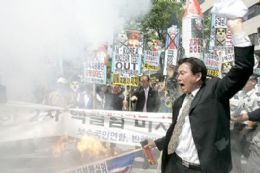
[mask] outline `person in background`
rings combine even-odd
[[[106,92],[105,99],[105,109],[108,110],[122,110],[124,97],[123,92],[120,86],[115,84],[112,84],[112,85],[107,93]]]
[[[236,173],[242,173],[241,160],[241,156],[243,156],[247,157],[249,152],[249,142],[251,139],[250,134],[255,128],[256,123],[252,121],[248,121],[239,123],[233,123],[231,120],[231,128],[231,140],[232,158],[233,168],[231,172]],[[256,94],[255,86],[257,82],[257,76],[258,75],[254,74],[249,77],[249,78],[242,90],[240,91],[230,99],[230,103],[231,117],[239,115],[244,112],[252,111],[258,108],[257,100],[258,96]]]
[[[154,89],[150,86],[150,81],[149,76],[145,75],[144,74],[141,78],[140,82],[141,86],[133,93],[131,98],[130,99],[131,101],[136,103],[135,107],[135,111],[144,112],[158,112],[158,111],[160,107],[160,99],[158,93],[158,91]]]
[[[254,48],[251,44],[250,40],[242,30],[242,19],[237,18],[233,19],[228,19],[227,23],[232,33],[232,36],[235,54],[235,64],[227,74],[222,79],[218,78],[213,78],[206,81],[207,69],[203,61],[196,58],[182,58],[178,63],[178,71],[177,78],[179,86],[184,94],[178,97],[173,105],[172,112],[172,123],[167,131],[165,136],[154,141],[150,139],[145,147],[151,148],[156,147],[163,152],[162,156],[161,171],[163,173],[227,173],[232,169],[230,137],[230,116],[229,99],[236,93],[243,88],[249,77],[253,72],[254,58]]]
[[[257,108],[259,107],[256,100],[258,99],[258,95],[257,97],[255,87],[256,86],[257,80],[258,75],[254,74],[249,77],[249,78],[242,90],[240,91],[230,99],[231,115],[237,115],[241,113],[243,111],[252,111]]]
[[[69,90],[70,90],[69,87],[67,79],[66,79],[63,77],[59,77],[56,82],[56,88],[52,91],[49,94],[46,100],[47,101],[43,103],[45,104],[55,106],[65,107],[69,107],[70,105],[71,96]]]
[[[249,121],[253,121],[258,123],[258,125],[255,131],[254,132],[252,139],[250,142],[249,151],[250,151],[249,154],[247,161],[246,167],[245,169],[245,173],[259,173],[260,171],[259,162],[260,164],[260,123],[259,125],[260,119],[260,108],[250,112],[245,112],[243,113],[239,116],[235,116],[231,118],[232,121],[237,122]]]
[[[87,109],[95,109],[114,110],[122,110],[122,105],[123,97],[121,89],[119,85],[113,85],[110,87],[106,85],[99,85],[87,84],[84,86],[83,97],[83,104],[80,108]],[[111,155],[115,155],[116,153],[116,144],[111,142],[112,143],[102,142],[102,144],[106,149],[108,144],[109,146],[109,150]],[[95,88],[95,92],[93,91]],[[92,96],[96,95],[95,96],[95,97]]]
[[[89,84],[85,84],[83,87],[82,91],[83,99],[80,105],[80,108],[90,109],[94,109],[93,106],[93,86]]]
[[[171,112],[172,106],[176,98],[178,98],[181,94],[179,91],[178,86],[176,74],[176,67],[173,65],[169,65],[167,68],[167,74],[164,82],[164,86],[160,91],[159,89],[159,94],[161,98],[161,101],[160,112]]]
[[[83,94],[81,90],[81,85],[80,78],[77,76],[73,76],[71,80],[69,85],[71,98],[70,97],[70,102],[71,108],[77,108],[82,107],[83,101]]]
[[[124,97],[123,92],[120,86],[115,84],[112,84],[112,85],[109,90],[107,87],[106,91],[104,88],[105,94],[105,109],[108,110],[113,110],[120,111],[122,110]],[[111,155],[115,155],[116,153],[116,144],[111,142],[109,146]],[[108,93],[107,91],[108,89]],[[104,144],[105,146],[105,143]]]
[[[172,98],[172,102],[173,101],[180,95],[178,88],[178,84],[176,74],[176,67],[172,65],[169,65],[167,68],[166,85],[167,86],[165,86],[169,93]]]

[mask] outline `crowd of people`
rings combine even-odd
[[[52,88],[48,87],[41,87],[37,88],[34,101],[39,104],[43,104],[48,105],[69,108],[97,109],[124,111],[156,112],[171,112],[171,107],[173,102],[177,95],[177,83],[174,77],[167,77],[165,81],[160,81],[157,79],[151,79],[149,75],[141,75],[139,81],[139,86],[124,86],[116,84],[101,84],[85,83],[81,78],[77,76],[70,79],[66,79],[65,77],[58,77],[55,83]]]
[[[135,87],[126,86],[122,86],[114,84],[108,85],[86,84],[78,77],[73,77],[70,81],[63,77],[59,77],[56,82],[54,89],[44,94],[39,94],[38,103],[42,104],[67,108],[94,109],[98,109],[120,111],[127,111],[150,112],[170,112],[173,101],[170,96],[174,92],[171,90],[176,90],[177,88],[166,87],[165,82],[160,82],[157,80],[152,81],[148,75],[140,76],[139,82],[139,86]],[[116,154],[116,144],[112,143],[103,142],[102,144],[109,150],[112,155]],[[138,157],[142,157],[144,160],[142,167],[146,169],[149,165],[142,152],[140,152]],[[165,80],[173,86],[173,85],[177,86],[177,84],[172,84],[176,80],[173,80],[173,76],[170,76]],[[164,103],[167,97],[169,103]]]

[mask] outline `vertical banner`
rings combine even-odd
[[[193,57],[201,59],[203,58],[202,43],[203,45],[203,16],[201,11],[200,6],[197,0],[187,0],[187,3],[182,22],[182,45],[185,51],[185,57]]]
[[[141,57],[143,50],[143,36],[141,32],[139,31],[134,31],[130,30],[132,31],[124,31],[119,34],[117,38],[114,42],[114,45],[112,61],[112,83],[114,84],[125,85],[138,86],[138,77],[141,73]]]
[[[88,59],[88,61],[84,63],[84,80],[86,83],[105,84],[106,84],[107,74],[107,68],[106,64],[107,56],[107,43],[106,43],[99,45],[99,48],[90,55],[93,58]]]
[[[226,37],[227,29],[226,22],[226,18],[217,16],[214,14],[212,14],[211,23],[211,41],[210,39],[209,49],[212,50],[216,48],[217,47],[222,48],[226,46]]]
[[[160,59],[160,51],[154,51],[146,50],[144,51],[144,55],[143,70],[142,68],[143,73],[147,72],[148,71],[159,71],[160,67],[159,61]]]
[[[215,50],[212,50],[208,51],[205,55],[205,57],[204,62],[207,68],[207,75],[211,77],[219,77],[221,76],[220,71],[220,62],[221,58],[219,56],[219,52],[217,50],[213,51]]]
[[[152,74],[158,72],[160,69],[160,62],[161,48],[161,44],[160,40],[157,40],[153,39],[147,43],[148,45],[148,49],[146,50],[144,50],[143,64],[142,68],[142,72],[145,74]]]
[[[232,35],[226,24],[227,21],[226,18],[217,16],[214,14],[212,14],[211,29],[211,34],[210,38],[211,38],[209,45],[209,52],[206,54],[205,59],[205,63],[208,69],[208,75],[210,76],[219,77],[223,77],[231,68],[233,64],[234,60],[234,52],[232,42]]]
[[[165,75],[167,74],[166,70],[169,65],[177,65],[177,59],[178,54],[177,54],[179,46],[179,30],[176,25],[172,25],[171,27],[167,29],[166,46],[165,57],[165,61],[164,66],[163,75]]]

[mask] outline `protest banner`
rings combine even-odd
[[[206,66],[208,70],[208,76],[222,77],[230,70],[233,65],[234,61],[234,50],[232,42],[232,36],[231,32],[228,28],[226,23],[227,19],[223,17],[216,16],[215,14],[212,14],[211,29],[211,33],[209,45],[209,50],[205,55],[204,61]]]
[[[203,36],[203,17],[200,7],[199,2],[196,0],[187,0],[183,18],[182,23],[182,45],[185,51],[185,57],[195,57],[201,59],[203,58],[203,52],[202,48],[203,48],[202,44]]]
[[[6,104],[1,106],[0,123],[0,142],[8,141],[55,136],[61,136],[65,135],[77,138],[82,138],[85,136],[92,136],[99,140],[104,141],[135,146],[139,144],[140,141],[147,137],[155,139],[164,135],[171,122],[171,113],[146,113],[140,112],[118,111],[95,110],[87,109],[64,109],[56,107],[32,104],[17,104]]]
[[[167,73],[167,67],[170,65],[177,65],[179,43],[179,39],[180,35],[179,30],[176,25],[172,25],[171,27],[167,29],[166,46],[165,56],[165,60],[163,72],[163,75],[166,75]]]
[[[112,68],[111,66],[112,74],[112,83],[121,85],[138,86],[138,77],[141,73],[141,60],[143,41],[143,37],[141,32],[137,31],[133,31],[129,30],[130,31],[125,31],[120,33],[116,39],[115,38],[114,45],[112,59]]]
[[[101,84],[106,84],[107,76],[106,77],[107,73],[107,43],[102,43],[95,51],[90,54],[91,58],[87,59],[89,60],[84,63],[84,80],[86,83]]]

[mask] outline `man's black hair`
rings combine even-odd
[[[198,73],[201,73],[202,74],[201,79],[203,82],[204,83],[206,79],[207,73],[207,69],[203,61],[197,58],[192,57],[190,58],[184,58],[179,60],[178,63],[179,66],[184,63],[189,63],[191,67],[191,70],[194,75]]]

